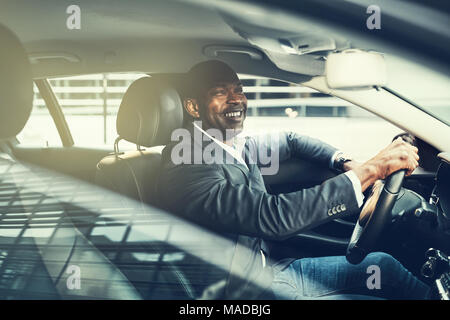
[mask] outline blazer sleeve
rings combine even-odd
[[[305,158],[326,165],[328,168],[332,157],[338,149],[320,140],[296,133],[292,132],[277,132],[277,133],[261,135],[252,137],[247,137],[247,144],[248,144],[251,156],[259,167],[269,166],[268,161],[273,160],[282,162],[291,158]],[[277,151],[277,155],[273,153]]]
[[[358,207],[352,185],[349,179],[342,174],[326,181],[320,185],[310,188],[295,192],[277,195],[272,195],[259,189],[251,188],[245,184],[233,184],[226,177],[226,166],[212,165],[179,165],[164,169],[160,177],[159,195],[166,209],[179,215],[218,231],[241,234],[271,240],[282,240],[307,229],[336,218],[357,212]]]

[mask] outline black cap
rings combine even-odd
[[[235,71],[230,66],[223,62],[218,60],[208,60],[210,61],[201,62],[193,66],[187,74],[186,82],[186,86],[188,90],[187,95],[188,98],[196,98],[203,97],[209,89],[220,83],[227,82],[237,82],[239,79]]]

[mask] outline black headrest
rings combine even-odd
[[[33,89],[31,67],[26,53],[17,37],[8,29],[0,24],[0,139],[10,138],[15,136],[22,130],[30,115],[32,107],[33,93]]]
[[[170,140],[171,135],[173,130],[181,127],[183,119],[183,108],[181,99],[178,93],[167,81],[156,76],[157,77],[144,77],[137,80],[132,83],[126,92],[120,105],[117,117],[117,131],[120,137],[130,142],[135,143],[141,146],[149,147],[167,144]]]

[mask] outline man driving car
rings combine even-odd
[[[192,121],[187,121],[185,132],[190,137],[170,144],[163,150],[162,169],[159,184],[159,194],[162,206],[166,209],[224,235],[230,239],[235,247],[229,263],[230,275],[217,298],[253,297],[248,294],[252,282],[266,283],[266,287],[254,297],[267,297],[266,293],[272,293],[278,299],[367,299],[371,298],[424,299],[429,297],[430,288],[414,276],[390,255],[383,253],[371,253],[358,265],[350,265],[343,256],[297,259],[293,258],[273,259],[271,252],[271,242],[287,239],[291,236],[335,219],[359,212],[364,199],[363,192],[377,180],[386,178],[395,171],[406,169],[409,175],[418,165],[417,149],[399,138],[382,150],[373,158],[364,163],[358,163],[345,156],[337,149],[316,139],[290,132],[277,135],[263,141],[253,137],[240,138],[247,112],[247,100],[237,74],[225,63],[214,60],[196,64],[187,75],[189,87],[184,103],[185,111]],[[261,172],[269,166],[261,160],[262,144],[273,161],[281,162],[291,158],[305,158],[318,164],[338,170],[342,173],[314,187],[288,193],[273,195],[268,193]],[[381,284],[378,290],[370,290],[367,285],[367,268],[372,265],[379,266],[381,274]],[[241,277],[234,277],[233,272],[239,269]]]

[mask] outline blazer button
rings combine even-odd
[[[332,214],[331,209],[328,209],[328,215],[331,216]]]
[[[333,207],[332,209],[332,213],[335,214],[337,213],[336,208],[337,207]]]
[[[346,210],[346,206],[343,204],[341,204],[341,210],[344,211]]]
[[[336,208],[336,210],[339,214],[342,210],[341,209],[341,205],[338,205]]]

